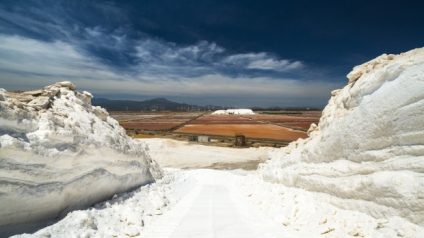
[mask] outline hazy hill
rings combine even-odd
[[[209,110],[213,110],[218,109],[221,107],[213,106],[200,106],[174,102],[169,100],[165,98],[156,98],[143,101],[121,100],[113,100],[102,98],[93,98],[92,103],[94,105],[103,107],[110,111],[190,111]]]

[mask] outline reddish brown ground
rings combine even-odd
[[[231,115],[213,115],[209,114],[200,117],[195,120],[190,122],[190,124],[257,124],[257,122],[245,116]]]
[[[264,123],[267,124],[274,124],[286,127],[305,131],[309,128],[311,123],[318,123],[319,119],[322,113],[318,111],[313,111],[311,112],[307,111],[305,112],[298,112],[291,114],[278,114],[274,115],[268,114],[242,115],[211,115],[211,114],[200,117],[195,120],[190,122],[190,124],[254,124]]]
[[[111,116],[118,120],[121,126],[128,130],[135,130],[158,131],[168,131],[172,130],[181,125],[195,118],[202,114],[196,112],[192,113],[188,112],[128,112],[111,112]]]
[[[267,114],[260,113],[253,115],[215,115],[207,114],[200,116],[202,112],[111,112],[111,116],[118,120],[121,125],[129,131],[135,131],[138,133],[143,133],[143,131],[148,131],[171,132],[176,129],[176,133],[203,134],[225,136],[233,137],[236,134],[242,134],[249,138],[259,138],[285,141],[289,142],[297,139],[306,137],[306,131],[309,127],[311,123],[318,123],[321,113],[320,111],[282,111],[280,112],[262,112]]]
[[[306,138],[307,134],[302,131],[298,131],[283,127],[275,125],[267,124],[190,124],[183,127],[175,131],[180,133],[199,134],[213,135],[228,136],[235,136],[236,134],[240,134],[245,136],[248,138],[257,138],[278,140],[285,141],[291,141],[295,140],[299,138]]]
[[[139,122],[120,122],[121,126],[125,128],[127,130],[139,130],[158,131],[162,131],[171,130],[175,128],[181,124],[183,122],[178,123],[178,122],[171,123],[173,122],[145,122],[141,121]]]

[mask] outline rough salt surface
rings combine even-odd
[[[188,186],[185,181],[186,176],[181,176],[175,177],[171,171],[165,175],[154,183],[141,187],[133,191],[114,196],[112,199],[98,204],[85,210],[79,210],[69,213],[63,219],[32,234],[21,234],[12,237],[38,237],[42,238],[49,237],[139,237],[144,237],[144,228],[148,226],[171,206],[178,201],[182,195],[175,194],[175,189],[183,185]]]
[[[254,115],[255,113],[250,109],[228,109],[224,110],[218,110],[213,112],[212,114],[215,115]]]
[[[21,230],[23,226],[28,227],[33,223],[54,218],[74,209],[87,206],[133,188],[153,181],[161,176],[161,170],[145,151],[145,145],[129,138],[122,127],[102,108],[90,105],[92,96],[89,92],[77,92],[71,82],[60,82],[38,90],[23,92],[9,92],[0,88],[0,233],[5,232],[13,233],[13,230]]]
[[[362,65],[356,67],[348,74],[349,84],[342,89],[333,91],[331,99],[324,110],[318,126],[310,130],[310,138],[304,140],[300,139],[270,156],[271,160],[261,166],[259,171],[266,180],[283,184],[288,187],[299,188],[317,194],[315,199],[343,209],[362,212],[379,219],[391,219],[395,218],[424,227],[424,78],[424,47],[398,55],[383,55]]]
[[[386,219],[376,219],[364,213],[340,209],[328,203],[323,203],[320,194],[264,181],[252,171],[234,170],[212,170],[204,169],[184,170],[167,169],[164,178],[151,185],[144,186],[133,192],[114,197],[112,200],[99,204],[90,209],[74,211],[58,222],[42,229],[33,234],[23,234],[15,237],[184,237],[208,237],[213,234],[217,237],[254,237],[260,238],[269,237],[276,238],[315,237],[338,238],[351,237],[388,238],[407,237],[421,238],[424,229],[399,217],[393,217]]]

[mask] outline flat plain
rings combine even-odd
[[[117,120],[127,131],[136,131],[140,133],[148,131],[149,132],[161,132],[172,131],[176,128],[194,119],[203,114],[204,113],[198,112],[128,112],[117,111],[111,112],[111,116]]]
[[[290,142],[300,138],[308,137],[306,132],[312,123],[317,123],[321,115],[321,111],[263,111],[253,115],[214,115],[209,112],[111,112],[111,116],[118,120],[121,125],[127,130],[128,134],[141,138],[162,137],[181,137],[185,138],[194,135],[205,135],[213,137],[228,138],[232,138],[238,135],[243,135],[248,139],[286,142]]]

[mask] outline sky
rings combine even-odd
[[[363,63],[384,53],[399,53],[424,46],[424,13],[424,1],[362,1],[340,1],[198,0],[95,1],[91,0],[1,0],[0,5],[0,87],[9,90],[22,90],[39,88],[55,82],[67,80],[74,82],[79,90],[89,90],[96,97],[139,100],[163,97],[179,102],[201,105],[240,106],[321,107],[326,105],[332,90],[343,87],[347,81],[345,75],[356,65]]]

